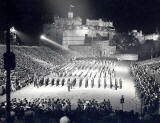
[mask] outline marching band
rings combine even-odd
[[[82,87],[86,88],[91,87],[91,88],[95,87],[100,88],[106,88],[107,86],[111,88],[114,87],[116,91],[118,88],[122,89],[122,80],[121,78],[116,76],[115,68],[117,64],[117,61],[115,60],[108,60],[104,59],[92,60],[85,59],[81,60],[77,60],[73,61],[67,65],[62,67],[57,71],[59,72],[53,72],[51,75],[43,77],[39,77],[39,79],[35,74],[34,81],[34,85],[35,87],[39,87],[43,85],[47,86],[48,85],[55,86],[53,85],[57,86],[61,85],[62,86],[66,85],[68,87],[68,91],[74,87]]]

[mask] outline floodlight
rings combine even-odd
[[[11,27],[10,30],[11,33],[15,33],[16,31],[17,30],[13,27]]]
[[[40,38],[41,39],[46,39],[45,35],[41,35]]]

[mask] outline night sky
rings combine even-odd
[[[74,12],[76,16],[80,16],[84,20],[87,18],[94,19],[103,18],[104,20],[108,20],[113,21],[115,28],[119,31],[124,32],[122,31],[127,32],[133,29],[136,29],[141,30],[145,33],[152,33],[156,31],[156,29],[160,29],[160,0],[12,0],[11,2],[9,11],[11,16],[10,15],[11,25],[13,25],[19,30],[28,34],[36,37],[42,33],[42,27],[43,23],[52,23],[53,21],[54,16],[66,17],[69,9],[69,5],[71,4],[75,6],[74,11]],[[0,31],[4,30],[5,26],[5,17],[6,13],[5,8],[5,0],[1,0],[0,7]]]

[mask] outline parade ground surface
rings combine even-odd
[[[122,78],[123,82],[122,90],[118,88],[116,91],[115,88],[111,88],[107,86],[105,89],[102,87],[98,88],[98,87],[91,88],[91,87],[86,88],[84,87],[74,87],[69,93],[67,86],[62,86],[64,87],[58,86],[59,87],[51,86],[43,86],[38,88],[33,86],[33,84],[30,85],[20,90],[11,93],[11,98],[29,98],[27,99],[36,98],[56,98],[69,99],[71,100],[72,108],[72,109],[76,108],[78,99],[83,99],[87,100],[94,99],[101,102],[102,101],[105,99],[107,100],[109,99],[111,103],[114,110],[118,109],[122,109],[122,105],[120,103],[120,99],[123,94],[125,103],[123,105],[123,110],[128,111],[133,110],[139,112],[140,112],[141,103],[137,95],[136,89],[134,85],[134,81],[130,74],[130,71],[129,66],[130,62],[126,61],[122,61],[120,62],[119,62],[115,69],[116,73],[116,75]],[[5,101],[6,96],[4,95],[5,96],[0,96],[0,102]]]

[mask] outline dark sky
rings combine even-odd
[[[150,33],[155,32],[155,31],[157,27],[160,31],[160,0],[9,0],[13,2],[11,2],[9,12],[10,10],[11,16],[11,24],[15,26],[18,29],[32,35],[39,35],[42,31],[42,24],[48,22],[52,22],[54,16],[66,17],[67,13],[69,9],[69,5],[72,4],[75,6],[74,10],[75,14],[83,18],[84,19],[88,18],[93,19],[103,18],[114,22],[114,25],[118,31],[128,31],[134,29],[142,30],[146,33]],[[0,7],[0,30],[4,30],[3,29],[5,25],[5,19],[4,19],[6,12],[4,9],[5,6],[4,1],[6,0],[1,0]]]

